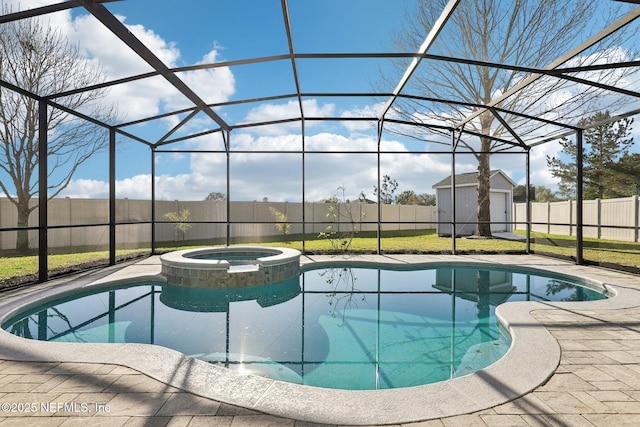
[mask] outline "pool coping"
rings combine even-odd
[[[638,276],[591,267],[579,266],[558,260],[529,255],[493,256],[360,255],[340,257],[330,256],[302,256],[301,263],[307,268],[340,262],[363,265],[373,262],[387,267],[450,263],[474,264],[490,262],[562,273],[603,284],[618,295],[606,300],[576,303],[569,302],[555,303],[517,302],[500,305],[495,312],[512,336],[512,346],[506,355],[496,363],[478,372],[439,383],[398,389],[359,391],[338,390],[299,385],[253,376],[243,376],[199,360],[189,358],[174,350],[146,344],[85,344],[30,341],[0,330],[0,357],[6,360],[102,363],[127,366],[167,384],[204,397],[282,417],[311,422],[347,425],[396,424],[421,421],[474,412],[504,403],[528,393],[547,381],[555,371],[560,361],[560,347],[550,333],[531,316],[532,311],[549,309],[582,310],[612,310],[640,306]],[[97,278],[86,276],[82,279],[62,284],[58,281],[42,285],[37,292],[3,294],[0,310],[0,318],[4,319],[29,300],[60,292],[72,292],[80,287],[106,285],[136,278],[158,279],[160,264],[158,257],[152,257]]]
[[[223,259],[219,260],[215,259],[199,259],[195,256],[203,254],[214,252],[220,253],[238,251],[253,253],[272,252],[268,255],[263,257],[256,258],[256,263],[260,265],[267,266],[279,264],[291,260],[296,260],[300,258],[301,253],[295,249],[287,248],[260,246],[212,246],[210,247],[198,248],[169,252],[160,256],[161,262],[165,262],[167,265],[186,268],[192,268],[218,270],[228,270],[230,265],[229,261]]]

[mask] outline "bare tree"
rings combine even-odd
[[[474,107],[463,108],[446,102],[426,101],[427,98],[467,103],[471,105],[486,105],[531,75],[526,72],[490,66],[487,62],[535,68],[546,67],[590,35],[589,31],[615,20],[618,6],[617,2],[597,3],[609,9],[594,11],[594,2],[522,0],[515,1],[475,0],[461,2],[438,36],[436,43],[429,52],[452,58],[474,60],[479,62],[423,60],[405,92],[419,95],[422,99],[401,98],[393,105],[394,113],[406,120],[428,124],[454,125],[475,111]],[[590,111],[611,108],[621,97],[602,97],[604,90],[546,75],[496,105],[507,110],[573,123]],[[491,138],[508,137],[508,129],[488,109],[466,124],[466,129],[480,134],[479,143],[466,138],[460,141],[477,158],[479,177],[477,235],[491,236],[489,199],[490,154],[498,143]],[[394,45],[401,51],[417,51],[444,8],[447,0],[421,0],[416,10],[408,14],[403,26],[393,36]],[[575,66],[623,60],[624,53],[635,56],[621,48],[628,34],[620,30],[580,56],[571,59],[570,65]],[[503,113],[500,118],[522,136],[550,131],[547,124]],[[613,85],[625,75],[621,70],[590,71],[587,79]],[[428,134],[418,126],[410,130],[397,128],[390,130],[420,139],[433,139],[433,130]],[[383,76],[382,85],[393,88],[396,82]],[[399,60],[396,64],[400,74],[406,69],[407,63]],[[546,96],[553,93],[560,94],[556,97]]]
[[[33,19],[7,23],[0,25],[0,79],[36,95],[46,96],[104,81],[103,72],[79,52],[78,47],[70,44],[61,34],[42,21]],[[38,188],[39,146],[38,100],[23,95],[4,87],[0,87],[0,148],[3,152],[0,156],[0,187],[6,196],[17,208],[17,227],[28,227],[30,213],[38,207],[34,201]],[[55,197],[67,186],[78,167],[96,152],[104,148],[108,142],[107,134],[100,126],[84,121],[59,109],[47,108],[48,141],[47,150],[48,160],[48,197]],[[64,97],[60,103],[74,110],[80,110],[97,119],[110,120],[116,115],[113,108],[100,106],[97,101],[106,96],[103,90],[82,92]],[[17,232],[16,250],[26,253],[29,249],[27,229]]]

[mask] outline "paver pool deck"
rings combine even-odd
[[[609,300],[579,303],[507,303],[496,311],[514,336],[514,344],[503,360],[478,373],[434,385],[403,389],[360,392],[318,389],[254,377],[241,377],[161,347],[137,344],[88,344],[48,343],[22,339],[0,330],[0,426],[101,426],[282,426],[349,425],[467,426],[640,426],[640,276],[593,267],[579,266],[560,260],[536,256],[473,255],[465,256],[385,255],[349,256],[350,261],[371,261],[393,264],[453,261],[483,262],[532,267],[589,278],[607,284],[617,295]],[[0,294],[0,315],[5,314],[35,292],[45,295],[61,289],[120,280],[135,276],[153,276],[160,272],[159,257],[151,257],[126,266],[115,267]],[[303,256],[301,263],[334,261],[332,256]]]

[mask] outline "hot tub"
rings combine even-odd
[[[191,249],[171,252],[160,256],[162,273],[170,284],[195,288],[228,288],[263,285],[284,281],[294,277],[298,277],[300,273],[300,252],[294,249],[278,247],[246,246],[225,246]]]

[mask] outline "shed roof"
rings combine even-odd
[[[478,185],[478,172],[469,172],[471,173],[455,174],[455,181],[456,187],[461,186]],[[504,172],[501,169],[491,170],[490,179],[493,179],[495,175],[500,175],[513,186],[516,186],[515,182]],[[451,175],[447,176],[447,177],[433,185],[432,188],[450,188],[451,184]]]

